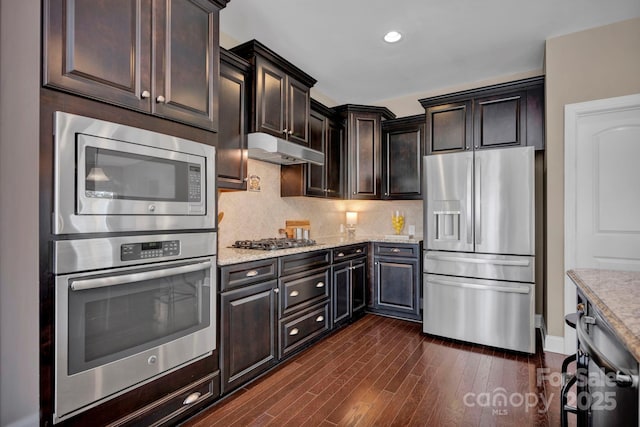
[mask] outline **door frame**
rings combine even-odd
[[[577,237],[576,222],[571,220],[577,216],[577,200],[575,191],[566,191],[570,189],[575,189],[577,185],[577,171],[578,129],[580,117],[591,116],[625,110],[640,107],[640,93],[623,96],[565,105],[564,154],[564,272],[576,267],[577,262],[576,257]],[[576,286],[565,273],[564,278],[564,315],[576,312]],[[564,324],[564,344],[555,350],[562,350],[566,354],[571,354],[575,352],[576,335],[574,329]]]

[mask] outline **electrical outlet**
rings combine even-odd
[[[410,236],[414,236],[415,234],[415,225],[409,225],[408,228],[408,233]]]

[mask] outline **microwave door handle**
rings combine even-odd
[[[586,323],[588,318],[582,312],[578,312],[578,321],[576,325],[576,332],[580,345],[583,349],[583,352],[597,365],[603,368],[607,372],[611,372],[616,374],[616,381],[621,386],[630,386],[634,388],[638,388],[639,377],[629,372],[625,369],[618,367],[605,356],[597,347],[592,338],[588,335]],[[593,325],[597,326],[594,320]]]
[[[72,280],[70,287],[72,291],[77,291],[93,289],[130,283],[156,279],[172,275],[188,273],[203,270],[211,267],[211,260],[194,264],[185,265],[171,268],[120,275],[109,277],[105,277],[84,279]]]

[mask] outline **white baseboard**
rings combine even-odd
[[[564,341],[564,337],[560,336],[555,336],[547,335],[544,342],[544,351],[552,352],[562,354],[568,354],[565,351]]]

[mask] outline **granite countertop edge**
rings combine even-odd
[[[395,239],[385,236],[364,236],[352,238],[336,237],[316,238],[316,245],[310,246],[269,251],[245,249],[239,249],[227,247],[218,248],[217,258],[217,265],[222,266],[267,259],[276,258],[289,255],[352,245],[357,244],[374,242],[376,243],[417,244],[421,242],[422,238],[404,239]]]
[[[586,297],[604,317],[618,337],[638,362],[640,359],[640,272],[633,272],[595,269],[577,269],[570,270],[566,273],[582,291]]]

